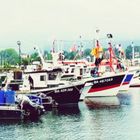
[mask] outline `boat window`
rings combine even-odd
[[[45,81],[46,79],[46,75],[41,75],[40,77],[40,81]]]
[[[69,71],[69,68],[67,68],[65,72],[66,73],[70,72]]]
[[[71,71],[71,73],[74,73],[74,68],[72,68]]]
[[[51,75],[51,72],[48,76],[48,80],[55,80],[57,76],[57,74],[52,73]]]
[[[83,69],[80,69],[80,75],[82,75],[83,71]]]
[[[7,76],[1,76],[0,79],[0,87],[4,81],[5,81],[6,77]]]
[[[90,71],[90,69],[86,69],[86,73],[89,73]]]
[[[22,72],[20,71],[14,71],[14,79],[22,79]]]
[[[84,73],[86,73],[86,69],[84,69]]]

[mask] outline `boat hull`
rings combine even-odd
[[[124,93],[128,91],[133,79],[134,74],[135,73],[131,72],[127,74],[126,75],[119,89],[119,93]]]
[[[16,107],[12,106],[0,106],[0,119],[5,120],[20,120],[24,118],[23,113],[24,112]]]
[[[125,74],[120,74],[122,75],[115,75],[106,77],[102,77],[95,79],[92,80],[87,82],[84,87],[83,92],[83,93],[85,96],[86,97],[99,97],[112,96],[116,96],[118,93],[120,86],[122,83],[125,76]]]
[[[131,83],[130,86],[130,88],[140,87],[140,77],[138,76],[139,77],[135,77]]]
[[[116,97],[118,96],[111,96],[113,97],[109,96],[111,97],[103,97],[89,98],[85,98],[84,101],[88,107],[98,108],[103,107],[118,107],[120,104],[120,102],[118,98]]]
[[[47,95],[48,96],[52,97],[52,98],[58,105],[73,104],[78,104],[78,103],[80,99],[81,94],[81,90],[84,86],[84,83],[81,84],[69,86],[63,86],[59,88],[51,89],[49,88],[48,90],[47,87],[45,91],[45,89],[40,90],[42,89],[38,90],[33,90],[29,93],[34,94],[43,93]]]

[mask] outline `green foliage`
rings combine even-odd
[[[51,53],[50,53],[46,50],[45,49],[43,56],[45,60],[52,60],[52,56]]]
[[[37,52],[36,52],[32,54],[31,55],[30,57],[31,61],[40,61],[40,59]]]
[[[73,60],[75,58],[76,54],[76,52],[72,52],[68,53],[68,58],[69,60]]]
[[[47,60],[52,60],[52,56],[51,53],[48,53],[47,56]]]
[[[125,51],[126,55],[126,59],[132,59],[132,48],[130,44],[126,49]]]
[[[17,65],[19,62],[19,56],[18,52],[15,51],[17,50],[10,48],[8,49],[7,49],[0,51],[0,64],[5,68],[9,68],[14,65]],[[76,56],[76,59],[87,58],[87,57],[91,57],[91,49],[87,48],[88,49],[85,49],[82,55],[79,55],[78,51],[76,52],[70,52],[66,50],[64,52],[65,59],[71,60],[75,59]],[[22,58],[22,63],[23,65],[27,65],[34,61],[40,61],[40,58],[37,52],[35,52],[31,54],[30,57],[24,58]],[[132,59],[132,48],[130,44],[126,49],[125,52],[127,60],[128,59]],[[45,50],[43,54],[43,57],[47,60],[52,60],[52,56],[50,51]],[[139,46],[135,46],[135,52],[139,52],[140,54],[140,48]],[[114,50],[117,57],[117,50]],[[104,52],[106,49],[108,48],[104,48]]]
[[[15,49],[10,48],[8,49],[3,50],[0,52],[1,64],[2,66],[3,64],[6,68],[8,65],[16,65],[19,61],[19,56],[15,50]]]
[[[30,64],[31,59],[29,57],[27,58],[23,58],[22,61],[22,65],[26,65]]]
[[[91,50],[92,49],[87,48],[89,49],[85,49],[84,51],[84,55],[85,57],[90,56]]]
[[[76,57],[76,59],[82,59],[80,58],[90,56],[91,49],[85,49],[82,56],[78,55],[78,52],[69,52],[65,50],[64,53],[65,59],[72,60]]]
[[[65,59],[68,59],[69,55],[69,52],[65,51],[64,52]]]

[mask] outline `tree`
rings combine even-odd
[[[16,65],[19,61],[19,56],[17,52],[16,53],[15,49],[10,48],[8,49],[3,50],[0,52],[1,60],[1,65]]]
[[[25,65],[29,65],[31,60],[31,58],[27,57],[29,58],[22,58],[22,64]]]
[[[43,55],[44,59],[51,60],[52,60],[52,55],[50,51],[50,53],[46,50],[45,50]]]
[[[37,52],[36,52],[32,54],[31,55],[31,59],[30,57],[31,61],[40,61],[40,57],[39,57]]]
[[[69,60],[73,60],[76,56],[76,52],[71,52],[69,53],[68,54],[68,58]]]
[[[129,47],[128,45],[125,51],[126,55],[126,59],[132,59],[132,48],[130,44]]]
[[[91,49],[87,48],[89,49],[85,49],[84,52],[84,56],[86,57],[91,55],[90,52],[91,54]]]
[[[64,52],[64,56],[66,60],[67,58],[68,60],[69,52],[65,50]]]

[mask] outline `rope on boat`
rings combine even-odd
[[[69,82],[69,84],[70,84],[76,88],[76,89],[79,93],[80,94],[81,94],[81,90],[80,90],[73,84],[71,83],[73,82]]]

